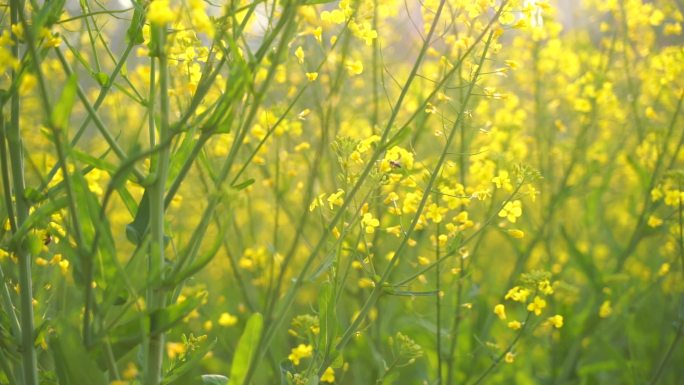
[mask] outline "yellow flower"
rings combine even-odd
[[[371,234],[375,232],[375,228],[379,226],[379,220],[373,217],[371,213],[365,213],[361,221],[362,225],[365,227],[365,231],[367,234]]]
[[[412,170],[414,163],[414,158],[413,153],[402,148],[398,146],[394,146],[388,150],[382,162],[380,167],[382,172],[387,172],[401,168],[401,169]]]
[[[668,263],[663,263],[659,269],[658,274],[658,276],[662,276],[661,277],[668,274],[670,270],[670,264]]]
[[[510,229],[507,231],[510,236],[517,239],[521,239],[524,238],[525,234],[522,230],[516,229]]]
[[[612,313],[612,309],[611,302],[610,300],[605,300],[600,307],[599,311],[599,315],[601,318],[605,318],[609,317]]]
[[[396,226],[393,226],[385,228],[385,231],[390,234],[394,235],[397,237],[401,236],[402,233],[400,224]]]
[[[418,263],[423,266],[429,265],[430,264],[430,260],[427,258],[423,256],[419,256],[418,259]]]
[[[494,312],[501,320],[505,320],[506,318],[505,308],[503,304],[497,304],[494,308]]]
[[[548,322],[556,328],[560,329],[563,325],[563,317],[560,315],[555,315],[551,317],[549,317]]]
[[[503,208],[499,211],[498,216],[506,219],[512,223],[515,223],[518,217],[522,216],[522,209],[520,200],[511,201],[507,202]]]
[[[504,361],[509,364],[513,363],[515,359],[515,355],[511,352],[510,351],[506,353],[504,357]]]
[[[513,330],[518,330],[522,327],[522,323],[518,321],[515,320],[513,321],[508,322],[507,327]]]
[[[375,282],[369,278],[367,278],[363,277],[365,278],[360,278],[358,282],[358,286],[363,289],[375,287]]]
[[[300,143],[295,146],[294,149],[295,152],[302,152],[306,150],[310,149],[310,143],[305,141],[305,142]]]
[[[535,296],[533,302],[529,303],[527,307],[527,310],[535,313],[535,315],[539,316],[544,308],[546,307],[546,301],[538,296]]]
[[[387,196],[383,201],[383,203],[388,205],[390,204],[394,204],[398,199],[399,201],[399,196],[396,192],[392,191],[390,192],[389,192]]]
[[[507,191],[512,191],[513,187],[510,180],[508,171],[503,170],[501,172],[500,170],[498,176],[494,177],[492,181],[496,186],[498,188],[502,188]]]
[[[425,109],[425,113],[430,114],[435,114],[438,112],[437,107],[432,104],[428,102],[426,105]]]
[[[327,201],[331,210],[334,209],[334,205],[341,206],[344,202],[342,195],[344,194],[344,190],[340,189],[338,189],[338,191],[330,195],[327,199]]]
[[[549,281],[548,280],[544,280],[540,282],[539,281],[538,287],[539,291],[546,295],[550,295],[554,292],[552,287]]]
[[[683,195],[684,195],[681,191],[677,190],[669,190],[665,191],[665,204],[669,206],[677,206],[679,205]]]
[[[449,210],[446,208],[441,207],[434,203],[431,203],[427,210],[426,217],[431,220],[435,223],[440,223],[443,219],[443,215]]]
[[[317,42],[320,43],[322,42],[322,28],[323,27],[319,26],[315,29],[314,28],[313,34]]]
[[[320,378],[320,381],[323,382],[334,383],[335,381],[335,375],[334,370],[330,367],[328,367]]]
[[[16,37],[21,41],[25,40],[24,39],[24,35],[23,26],[20,24],[12,24],[11,26],[11,30]]]
[[[244,269],[251,270],[254,266],[254,261],[251,259],[245,257],[241,257],[238,263],[239,266]]]
[[[184,354],[186,350],[186,345],[182,343],[178,342],[168,342],[166,345],[167,354],[170,359],[172,360],[176,358],[176,357]]]
[[[319,195],[318,195],[311,203],[309,207],[309,211],[313,211],[316,207],[320,206],[322,207],[324,203],[323,204],[323,199],[326,195],[327,194],[323,193]],[[299,151],[297,147],[299,147],[299,144],[294,150]],[[308,142],[305,147],[307,148],[309,147]],[[306,148],[302,148],[300,149],[304,149]]]
[[[290,354],[288,355],[288,359],[296,366],[300,364],[301,359],[307,358],[312,356],[313,348],[311,345],[299,344],[298,346],[292,349]]]
[[[504,62],[510,69],[515,70],[519,68],[520,66],[519,62],[518,62],[514,60],[505,60]]]
[[[659,9],[655,9],[649,18],[649,23],[653,26],[657,26],[661,24],[665,18],[665,17],[664,13],[660,10]]]
[[[664,221],[656,216],[652,215],[650,216],[649,216],[647,224],[649,225],[647,226],[654,228],[659,226],[662,225],[663,222]]]
[[[136,366],[133,362],[129,362],[127,365],[126,369],[123,370],[121,374],[124,379],[130,380],[135,379],[138,375],[139,372]]]
[[[70,264],[68,260],[60,260],[58,264],[60,268],[62,274],[65,275],[67,274],[68,270]]]
[[[504,298],[507,299],[511,299],[514,301],[523,303],[526,302],[528,296],[529,296],[530,292],[529,290],[524,288],[521,288],[518,286],[511,288],[507,293]]]
[[[206,34],[210,37],[214,37],[214,26],[211,21],[205,9],[204,0],[189,0],[191,11],[190,11],[192,23],[198,31]]]
[[[37,83],[37,77],[32,74],[27,72],[22,76],[20,81],[19,90],[18,90],[20,95],[25,95],[34,89]]]
[[[218,324],[222,326],[227,327],[235,325],[238,321],[237,317],[234,316],[229,313],[225,312],[220,315],[218,322]]]
[[[345,67],[350,75],[358,75],[362,73],[363,71],[363,64],[360,60],[356,60],[354,61],[350,60],[345,63]]]
[[[300,45],[295,51],[295,55],[300,65],[301,64],[304,62],[304,52],[302,47]]]
[[[344,12],[338,9],[331,11],[323,11],[320,16],[322,21],[328,23],[341,24],[345,22],[345,16]]]
[[[158,25],[163,25],[168,23],[174,20],[176,16],[170,7],[169,0],[155,0],[150,3],[147,14],[147,18],[151,24]]]
[[[306,74],[307,80],[311,82],[315,81],[318,77],[318,73],[316,72],[307,72]]]
[[[679,23],[675,22],[671,23],[666,23],[664,26],[663,31],[664,35],[669,36],[674,35],[678,35],[682,33],[682,27]]]

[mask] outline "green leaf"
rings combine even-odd
[[[195,349],[187,352],[182,362],[179,362],[166,373],[162,381],[162,385],[172,384],[185,385],[187,384],[187,378],[183,376],[190,370],[196,367],[197,363],[209,353],[214,347],[217,341],[215,338],[213,341],[206,343]],[[205,384],[202,377],[197,381],[192,381],[193,384]],[[216,375],[209,375],[212,376],[223,377]],[[223,384],[227,384],[227,378],[226,380]]]
[[[240,190],[242,190],[251,185],[255,182],[255,178],[251,178],[247,180],[238,184],[232,186],[232,188],[233,188],[239,191]]]
[[[229,379],[222,375],[210,374],[208,375],[203,375],[201,376],[202,382],[203,385],[224,385],[228,384]]]
[[[91,269],[95,267],[94,259],[98,249],[96,244],[96,250],[88,250],[93,243],[96,231],[100,231],[101,236],[105,235],[104,232],[110,230],[105,218],[100,218],[101,207],[96,196],[89,188],[84,176],[79,172],[70,173],[65,177],[72,180],[76,210],[76,214],[80,220],[81,230],[85,244],[79,246],[77,250],[79,259],[79,264],[75,264],[75,268],[82,269],[89,265]],[[108,253],[107,261],[116,257],[116,252],[110,249],[104,250],[104,247],[102,251]],[[83,252],[87,250],[88,253],[93,252],[93,254],[87,254]],[[94,276],[94,271],[93,274],[90,279]],[[102,236],[99,240],[102,241]],[[111,240],[111,233],[109,237]]]
[[[243,385],[244,380],[251,362],[254,358],[254,350],[257,346],[263,325],[263,316],[259,313],[254,313],[247,322],[245,329],[238,342],[231,368],[229,385]]]
[[[51,123],[53,128],[61,130],[66,128],[68,126],[69,118],[75,102],[77,93],[77,87],[78,85],[76,75],[72,74],[67,81],[60,97],[53,109],[51,115]]]
[[[143,22],[143,12],[144,10],[141,4],[134,2],[134,11],[130,26],[126,34],[126,40],[128,44],[138,45],[143,43],[144,39],[142,31],[144,23]]]
[[[51,349],[48,351],[52,353],[59,382],[60,385],[80,385],[84,384],[101,385],[108,384],[103,373],[94,361],[90,352],[86,351],[75,330],[61,328],[54,335],[50,344]],[[66,320],[63,324],[62,325],[66,324]]]
[[[191,132],[184,134],[183,141],[174,153],[170,161],[168,177],[169,180],[173,180],[177,177],[187,161],[193,162],[195,160],[189,158],[197,155],[192,152],[200,152],[196,148],[197,145],[201,146],[206,140],[205,138],[200,138],[199,144],[194,134],[196,130],[191,130]]]
[[[137,246],[142,243],[144,233],[148,227],[150,210],[149,207],[149,194],[146,188],[138,205],[136,214],[134,220],[126,226],[126,235],[128,240]]]

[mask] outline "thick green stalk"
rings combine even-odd
[[[442,312],[441,309],[441,288],[440,284],[441,276],[441,270],[439,265],[437,265],[435,271],[435,277],[436,287],[435,287],[437,294],[435,297],[436,319],[436,328],[435,339],[436,345],[435,347],[437,355],[437,385],[444,385],[442,369],[442,352],[441,317]],[[440,245],[438,239],[440,232],[440,226],[438,222],[435,226],[436,230],[435,239],[436,237],[435,261],[439,260],[440,256]],[[439,195],[435,193],[435,203],[439,205]]]
[[[4,116],[0,109],[0,163],[3,186],[3,191],[7,213],[9,220],[11,229],[13,232],[17,231],[17,227],[15,221],[12,198],[9,166],[9,162],[7,154],[5,123]],[[0,265],[0,281],[2,281],[2,286],[0,286],[0,295],[2,298],[2,305],[6,310],[11,323],[12,332],[18,343],[20,343],[21,329],[19,319],[17,315],[17,311],[11,297],[3,270]]]
[[[19,270],[21,322],[22,334],[22,358],[24,369],[24,376],[25,384],[37,385],[37,363],[35,351],[33,347],[34,340],[33,336],[34,324],[32,299],[33,301],[31,269],[31,256],[24,244],[19,244],[15,250],[18,260]],[[25,187],[23,153],[19,130],[19,112],[18,95],[13,95],[11,123],[8,135],[9,149],[17,219],[18,228],[27,220],[29,207],[24,195]]]
[[[22,243],[14,250],[18,259],[19,273],[20,295],[21,349],[24,385],[38,385],[37,359],[34,348],[34,324],[32,283],[31,270],[31,255]],[[19,126],[19,96],[17,90],[12,96],[11,105],[10,126],[7,133],[14,196],[16,212],[16,223],[18,229],[26,220],[29,213],[29,206],[24,193],[25,187],[23,154]],[[10,5],[10,16],[12,24],[18,24],[22,5],[19,0],[13,0]],[[18,42],[12,46],[12,56],[19,57]],[[13,83],[18,73],[12,70],[12,77]],[[13,40],[17,42],[16,36],[12,33]]]
[[[150,231],[151,239],[149,259],[149,279],[159,282],[163,279],[162,275],[164,260],[164,202],[165,188],[169,164],[170,146],[162,146],[153,163],[154,181],[149,188],[150,194]],[[158,129],[160,142],[164,143],[170,135],[169,124],[169,88],[168,57],[165,50],[166,38],[166,27],[155,27],[158,28],[159,39],[158,43],[159,83],[160,116]],[[158,385],[162,379],[162,372],[164,337],[164,333],[157,333],[149,335],[145,373],[146,378],[144,384],[149,385]],[[165,293],[163,287],[153,282],[148,290],[147,297],[147,306],[150,311],[165,308]],[[153,318],[150,325],[150,331],[155,330]]]

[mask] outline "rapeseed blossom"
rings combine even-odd
[[[311,357],[313,352],[313,346],[304,344],[299,344],[296,348],[292,348],[291,352],[288,356],[288,359],[296,366],[300,364],[300,360]]]

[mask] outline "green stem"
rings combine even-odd
[[[150,186],[150,231],[151,239],[149,261],[149,279],[157,281],[163,279],[163,267],[165,258],[164,247],[164,203],[165,187],[168,173],[170,153],[170,146],[163,146],[152,163],[154,181]],[[160,142],[165,143],[170,134],[169,125],[169,85],[168,56],[165,48],[167,31],[165,26],[158,26],[156,32],[158,36],[157,58],[159,66],[159,84],[160,116],[158,129]],[[163,332],[149,335],[145,373],[146,377],[144,384],[149,385],[158,385],[162,379],[162,373],[164,336]],[[165,307],[165,293],[163,287],[153,282],[148,290],[147,296],[148,308],[151,312]],[[153,317],[150,323],[150,331],[155,330]]]
[[[9,165],[9,161],[7,157],[5,122],[2,110],[0,110],[0,163],[2,170],[3,191],[5,200],[5,204],[12,232],[16,232],[18,228],[15,221],[13,203],[11,197],[11,187]],[[20,323],[17,314],[16,309],[11,298],[4,273],[0,265],[0,280],[2,283],[0,290],[2,297],[2,305],[7,311],[8,317],[10,318],[12,331],[18,343],[20,343],[21,329]]]
[[[435,296],[436,318],[436,331],[435,336],[436,340],[437,366],[437,385],[443,385],[442,364],[442,346],[441,342],[442,338],[441,331],[441,297],[440,293],[441,289],[440,285],[441,275],[441,270],[439,265],[437,265],[435,271],[435,278],[437,295]],[[435,239],[436,246],[435,255],[435,260],[439,260],[440,256],[440,246],[439,241],[440,227],[439,223],[434,224],[436,228]],[[439,195],[435,193],[435,204],[439,204]]]
[[[34,323],[31,266],[31,255],[20,242],[16,249],[16,255],[18,259],[20,292],[21,346],[22,361],[24,385],[38,385],[37,359],[34,344]],[[12,94],[10,124],[7,136],[11,166],[11,170],[16,212],[16,224],[18,228],[27,220],[29,212],[29,206],[25,196],[24,164],[19,125],[19,94],[17,90]],[[13,0],[10,5],[11,23],[17,24],[21,15],[23,4],[18,0]],[[12,52],[15,57],[19,57],[18,41],[13,32],[12,37],[15,43],[12,47]],[[35,66],[39,67],[37,60],[37,55],[33,57]],[[17,76],[16,72],[12,71],[12,81]],[[31,37],[27,34],[29,42]],[[26,22],[24,26],[26,31]]]
[[[507,353],[511,351],[515,346],[522,336],[528,325],[531,317],[532,312],[528,312],[527,316],[523,322],[523,326],[518,333],[514,339],[500,355],[496,357],[496,358],[486,370],[474,381],[472,385],[477,385],[481,383],[498,365],[505,357]]]

